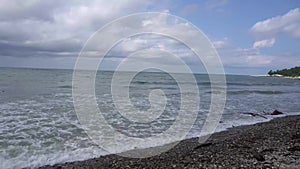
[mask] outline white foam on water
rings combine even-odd
[[[26,155],[26,152],[20,154],[20,157],[6,159],[0,156],[0,168],[22,168],[26,167],[35,168],[46,165],[52,165],[60,163],[76,161],[81,161],[89,159],[98,157],[102,155],[106,155],[107,154],[97,147],[90,147],[88,148],[81,148],[76,150],[70,151],[53,153],[45,154],[38,154],[30,156]]]
[[[30,100],[24,100],[12,103],[0,104],[0,148],[0,168],[12,168],[35,167],[60,163],[84,160],[109,154],[93,143],[87,136],[78,121],[72,105],[72,99],[70,94],[59,93],[49,98],[38,97]],[[226,130],[234,126],[246,125],[269,121],[274,118],[289,115],[300,115],[300,111],[282,115],[274,116],[267,115],[268,120],[260,117],[254,117],[243,114],[235,115],[229,115],[230,117],[223,118],[215,132]],[[122,152],[138,148],[146,148],[158,146],[181,140],[170,140],[167,136],[162,140],[157,140],[147,144],[134,145],[130,144],[125,145],[117,152]],[[147,133],[147,125],[137,125],[133,124],[127,128],[128,133],[133,136],[142,132]],[[175,118],[171,116],[165,117],[152,124],[153,129],[159,131],[164,127],[158,124],[171,123]],[[200,131],[194,130],[189,138],[199,136]],[[121,122],[111,117],[111,123],[121,126]],[[109,104],[105,98],[99,104]],[[146,103],[141,100],[136,100],[142,105]],[[199,123],[203,122],[204,118],[197,122]]]
[[[80,127],[80,125],[72,108],[72,98],[68,97],[64,94],[53,96],[53,99],[39,97],[29,100],[22,100],[14,103],[0,104],[0,158],[0,168],[14,168],[33,167],[70,161],[75,161],[87,159],[98,156],[108,154],[90,140],[89,140],[84,131]]]

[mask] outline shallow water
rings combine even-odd
[[[79,122],[74,110],[72,94],[72,71],[66,70],[26,69],[0,68],[0,168],[10,168],[33,167],[61,162],[82,160],[108,154],[89,139]],[[145,138],[163,132],[173,124],[180,108],[180,90],[176,82],[171,76],[161,73],[144,73],[138,74],[128,87],[120,81],[119,85],[125,89],[129,87],[131,103],[140,110],[148,110],[151,106],[149,100],[149,93],[154,89],[162,89],[167,99],[165,110],[161,116],[150,123],[133,123],[119,114],[115,109],[110,91],[113,72],[98,72],[96,82],[96,98],[100,109],[107,121],[111,125],[118,131],[128,136]],[[300,111],[300,79],[295,79],[227,75],[227,98],[222,120],[216,131],[224,130],[229,127],[266,121],[273,118],[267,115],[268,119],[249,116],[240,112],[247,112],[260,113],[264,111],[269,112],[277,109],[288,114],[294,114]],[[209,108],[212,91],[207,75],[196,74],[200,95],[200,109],[193,127],[187,137],[194,137],[198,136]],[[124,145],[124,149],[129,149],[137,145]],[[163,140],[152,144],[158,145],[164,142]],[[146,147],[152,145],[138,145],[139,148]],[[214,86],[223,87],[216,83]],[[128,76],[124,72],[124,77]]]

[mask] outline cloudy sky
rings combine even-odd
[[[72,69],[79,53],[85,43],[92,34],[106,24],[113,20],[126,15],[141,12],[164,12],[184,18],[202,30],[214,44],[222,60],[226,73],[235,74],[264,74],[270,69],[279,69],[300,66],[300,4],[298,0],[221,0],[152,0],[146,1],[136,0],[112,1],[100,0],[81,1],[77,0],[28,0],[24,1],[16,0],[0,0],[0,67],[27,67]],[[102,65],[104,69],[109,69],[118,63],[125,56],[138,49],[147,48],[169,49],[181,57],[186,57],[189,53],[183,46],[179,47],[179,43],[165,37],[144,35],[129,38],[117,45]],[[193,61],[193,57],[189,57],[185,62],[196,72],[201,72],[199,64]],[[158,25],[162,25],[167,21],[157,17],[154,22]]]

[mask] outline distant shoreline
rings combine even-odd
[[[290,76],[276,75],[252,75],[250,76],[257,77],[272,77],[281,78],[296,79],[300,79],[300,76],[296,76],[294,77]]]
[[[294,76],[296,77],[291,76],[287,76],[279,75],[281,76],[277,75],[267,75],[267,77],[271,77],[282,78],[295,79],[300,79],[300,76]]]
[[[267,167],[284,168],[295,168],[300,167],[300,115],[295,116],[287,116],[274,119],[268,122],[254,124],[254,125],[241,126],[232,128],[226,131],[215,133],[209,138],[205,144],[200,145],[197,138],[185,140],[181,142],[171,150],[158,156],[142,159],[135,159],[127,158],[115,155],[109,155],[83,161],[69,162],[62,164],[57,164],[53,166],[46,165],[40,168],[46,169],[55,168],[216,168],[220,167],[230,168],[234,167],[239,168],[242,166],[245,168],[263,168]]]

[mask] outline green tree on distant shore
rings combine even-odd
[[[278,74],[284,76],[295,77],[300,76],[300,67],[298,67],[300,66],[288,69],[277,70],[275,71],[271,70],[267,73],[271,76],[272,75]]]

